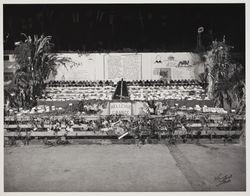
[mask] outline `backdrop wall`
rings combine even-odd
[[[68,59],[70,61],[65,65],[58,65],[58,71],[57,75],[50,78],[56,80],[118,80],[123,77],[126,80],[156,80],[161,78],[177,80],[182,79],[198,79],[198,75],[204,71],[204,64],[202,63],[198,54],[185,52],[175,53],[102,53],[81,54],[73,53],[58,53],[57,55]]]

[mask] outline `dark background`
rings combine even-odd
[[[29,4],[20,5],[14,4],[5,4],[3,9],[4,13],[4,50],[14,50],[14,42],[25,38],[20,35],[22,32],[28,35],[40,34],[52,35],[56,51],[96,51],[100,52],[107,51],[151,51],[155,52],[160,51],[191,51],[196,48],[197,38],[197,28],[202,26],[206,29],[202,34],[202,43],[207,49],[213,39],[221,40],[225,34],[227,42],[234,46],[234,50],[238,52],[245,52],[245,4],[118,4]]]

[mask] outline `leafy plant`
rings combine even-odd
[[[212,60],[210,61],[209,74],[211,80],[209,85],[213,84],[210,89],[212,96],[213,101],[214,99],[215,106],[226,108],[227,106],[230,110],[232,107],[237,108],[245,108],[245,66],[237,62],[233,62],[231,51],[232,47],[225,43],[225,39],[221,42],[214,41],[210,49],[208,58]],[[242,113],[244,109],[240,109],[239,112]]]
[[[49,78],[50,74],[55,75],[57,71],[57,66],[60,64],[66,65],[64,64],[69,60],[65,58],[59,57],[55,54],[51,53],[54,45],[55,44],[51,43],[52,37],[48,36],[41,35],[39,38],[36,34],[32,40],[31,36],[27,36],[27,35],[23,33],[21,34],[25,37],[25,41],[16,42],[16,47],[14,52],[15,54],[15,58],[18,64],[18,68],[16,71],[14,80],[19,92],[18,96],[21,96],[25,101],[21,105],[25,107],[31,107],[36,104],[37,99],[42,93],[45,86],[45,81]]]

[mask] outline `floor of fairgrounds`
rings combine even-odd
[[[192,191],[245,191],[246,187],[246,156],[245,148],[237,144],[210,144],[206,145],[188,144],[169,145],[163,144],[148,144],[140,146],[132,145],[76,145],[49,147],[41,145],[35,145],[16,147],[4,147],[4,192],[48,192],[52,191],[61,192],[83,192],[93,191],[103,192],[110,191],[134,192],[141,191],[139,192]]]

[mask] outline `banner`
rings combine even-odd
[[[54,79],[57,80],[66,80],[64,81],[71,80],[96,80],[101,79],[103,70],[102,67],[103,62],[102,55],[98,54],[86,54],[66,53],[60,53],[62,54],[57,54],[58,57],[67,59],[67,61],[65,65],[60,65],[57,70],[57,74]]]
[[[119,79],[123,78],[125,80],[140,80],[141,78],[141,55],[139,54],[113,54],[111,55],[105,55],[105,79],[108,80]]]
[[[156,80],[162,79],[171,80],[193,79],[195,79],[194,68],[198,71],[200,71],[195,67],[200,66],[201,62],[200,56],[194,53],[184,52],[176,52],[174,53],[142,53],[143,63],[147,63],[144,59],[149,59],[150,57],[151,65],[151,79]],[[149,77],[149,75],[143,70],[143,78],[147,78],[145,76]],[[147,69],[146,68],[145,65],[143,64],[143,68]]]
[[[131,111],[132,107],[131,102],[111,102],[110,105],[110,115],[131,115]]]

